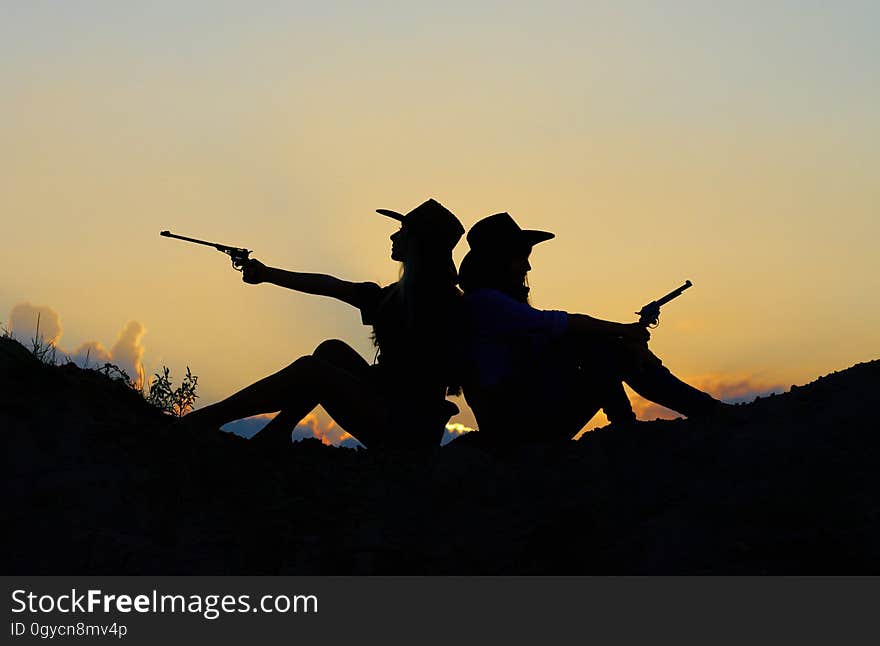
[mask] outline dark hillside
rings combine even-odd
[[[128,388],[92,371],[43,365],[19,344],[0,339],[0,427],[6,444],[7,536],[5,571],[10,574],[332,574],[701,573],[880,574],[880,440],[874,411],[880,379],[880,361],[865,363],[742,407],[748,422],[703,424],[686,420],[647,422],[628,432],[600,429],[564,446],[532,444],[492,455],[465,435],[430,457],[330,448],[308,439],[281,453],[265,452],[233,434],[187,435]]]

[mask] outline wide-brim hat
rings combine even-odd
[[[473,225],[467,235],[467,241],[472,251],[482,254],[503,254],[527,250],[539,243],[554,238],[554,234],[546,231],[522,229],[507,212],[492,215],[482,219]]]
[[[436,244],[451,251],[460,240],[465,231],[464,227],[455,215],[436,200],[429,199],[405,214],[387,209],[376,209],[376,212],[401,222],[407,231]]]

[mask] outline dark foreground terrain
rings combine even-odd
[[[227,434],[188,436],[128,388],[92,371],[43,365],[18,344],[0,338],[0,427],[6,446],[7,543],[4,570],[7,574],[535,574],[762,574],[880,574],[880,438],[875,415],[880,379],[880,361],[860,364],[784,394],[742,406],[747,422],[656,421],[631,431],[599,430],[565,446],[529,445],[492,455],[465,436],[428,458],[402,454],[384,455],[327,447],[312,439],[297,443],[285,452],[261,452],[246,440]]]

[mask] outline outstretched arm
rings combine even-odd
[[[606,321],[582,314],[568,313],[556,310],[538,310],[527,304],[515,300],[499,291],[488,289],[478,291],[468,299],[474,320],[478,322],[478,326],[484,333],[516,336],[540,332],[553,337],[565,334],[593,339],[601,337],[611,338],[615,337],[641,343],[648,342],[649,332],[639,323],[625,324]]]
[[[595,318],[582,314],[568,314],[568,333],[579,336],[601,337],[618,337],[645,344],[649,339],[650,335],[646,328],[639,323],[625,324],[607,321]]]
[[[250,284],[258,284],[266,282],[282,287],[306,293],[332,297],[359,308],[358,297],[359,293],[358,289],[361,284],[342,280],[332,276],[324,274],[293,272],[267,266],[257,260],[251,259],[244,264],[242,275],[243,281]]]

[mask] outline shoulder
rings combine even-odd
[[[475,290],[466,292],[463,297],[465,302],[477,304],[489,302],[501,302],[510,301],[515,302],[514,299],[498,290],[490,288],[480,288]]]
[[[533,308],[526,303],[523,303],[498,290],[489,288],[481,288],[476,290],[466,293],[463,298],[464,303],[470,308],[475,309],[482,309],[486,308],[497,309],[532,310]]]
[[[380,287],[377,283],[366,282],[357,284],[357,299],[356,306],[361,310],[363,323],[369,325],[374,324],[379,311],[383,309],[384,305],[389,302],[398,290],[398,283],[393,283],[384,287]]]
[[[356,283],[352,286],[359,303],[368,302],[380,298],[385,289],[373,282],[364,282],[360,283]]]
[[[479,327],[491,329],[497,332],[523,333],[542,332],[556,336],[564,334],[567,328],[567,315],[564,311],[546,310],[539,310],[526,303],[521,302],[502,292],[492,289],[479,289],[465,295],[466,307],[471,321]]]

